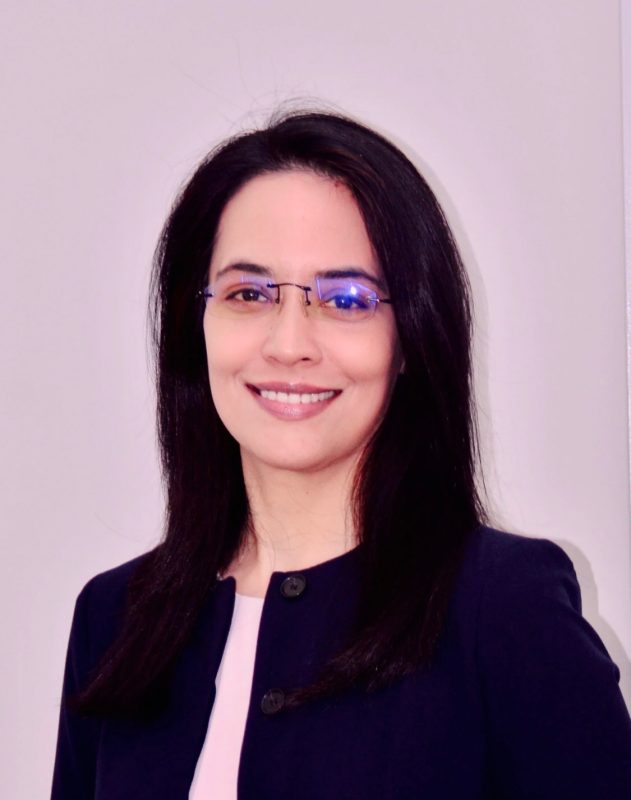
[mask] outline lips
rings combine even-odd
[[[255,385],[246,383],[246,387],[261,408],[276,418],[288,421],[300,421],[321,414],[340,395],[342,390],[329,390],[306,384],[292,384],[275,382]]]

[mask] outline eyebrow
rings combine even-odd
[[[381,290],[386,291],[384,283],[378,278],[372,275],[362,268],[354,266],[338,268],[325,270],[321,270],[315,273],[315,278],[360,278],[370,282]],[[246,272],[273,278],[274,276],[273,270],[268,267],[245,261],[237,261],[219,270],[215,277],[215,280],[227,273],[234,271]]]

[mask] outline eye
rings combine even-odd
[[[232,301],[250,304],[251,303],[264,303],[271,302],[273,298],[268,290],[265,290],[260,287],[245,286],[228,292],[224,297],[224,301],[228,302]]]
[[[323,305],[332,307],[338,310],[353,310],[360,309],[364,310],[370,308],[370,301],[366,298],[358,294],[348,293],[340,293],[323,300]]]
[[[365,312],[371,312],[376,294],[373,289],[352,281],[345,280],[341,281],[337,280],[320,280],[318,284],[320,300],[323,310],[345,314],[349,314]]]

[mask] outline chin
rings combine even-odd
[[[274,453],[249,450],[241,446],[242,458],[246,458],[253,464],[258,464],[264,467],[291,472],[299,472],[308,473],[320,471],[347,459],[343,454],[331,454],[302,452],[290,454],[285,451]]]

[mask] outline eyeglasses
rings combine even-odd
[[[228,318],[257,318],[269,314],[281,301],[280,287],[295,286],[304,292],[305,306],[309,306],[309,313],[319,318],[336,321],[355,322],[371,319],[380,303],[392,303],[391,299],[379,297],[375,289],[354,278],[338,278],[314,277],[315,295],[312,286],[288,282],[278,283],[271,282],[269,278],[246,273],[229,272],[222,276],[213,284],[197,293],[206,300],[206,310],[214,316]]]

